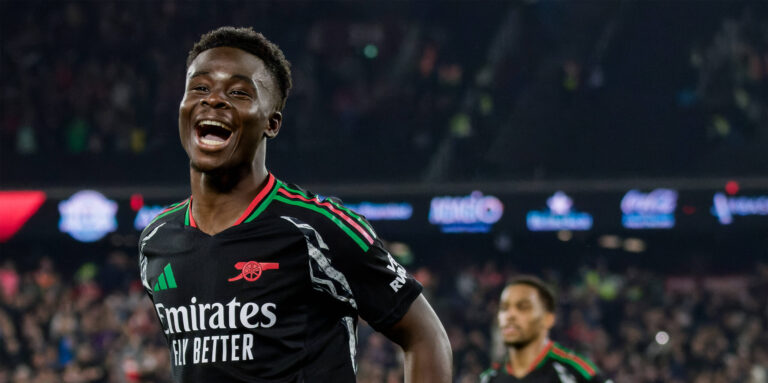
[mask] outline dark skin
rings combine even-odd
[[[190,174],[192,194],[192,213],[199,229],[209,235],[214,235],[232,226],[258,192],[265,186],[268,174],[265,163],[267,139],[276,137],[281,127],[282,115],[278,108],[280,101],[280,92],[275,80],[260,58],[236,48],[220,47],[204,51],[189,65],[186,78],[186,90],[179,109],[179,132],[182,145],[190,159]],[[413,303],[403,318],[383,333],[403,349],[405,356],[405,382],[450,382],[452,356],[447,336],[440,321],[425,298],[420,295]],[[207,124],[217,124],[217,131],[211,135],[203,128]]]

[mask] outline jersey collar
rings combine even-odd
[[[553,341],[549,340],[546,345],[541,351],[534,361],[533,361],[525,374],[528,374],[535,370],[543,361],[546,357],[553,346]],[[505,370],[509,375],[513,375],[514,371],[509,361],[509,359],[507,356],[505,364]]]
[[[272,173],[268,173],[267,182],[266,184],[253,199],[243,213],[233,225],[233,226],[237,226],[245,221],[249,222],[254,218],[256,214],[254,214],[256,210],[262,211],[268,201],[267,195],[274,195],[275,186],[279,183],[273,175]],[[191,211],[192,197],[190,196],[185,215],[185,225],[198,228]]]

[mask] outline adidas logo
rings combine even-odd
[[[169,263],[164,267],[163,272],[159,275],[158,280],[154,287],[153,291],[158,291],[165,290],[177,287],[172,269],[171,268],[171,264]]]

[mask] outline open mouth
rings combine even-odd
[[[199,142],[205,145],[215,147],[224,145],[232,135],[232,131],[230,127],[221,122],[212,120],[201,120],[196,126],[197,135]]]

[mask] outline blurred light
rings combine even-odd
[[[667,332],[663,331],[659,331],[655,336],[655,341],[660,345],[665,345],[669,342],[670,338]]]
[[[687,215],[691,215],[695,213],[696,211],[696,207],[688,205],[684,206],[682,208],[683,213]]]
[[[481,113],[485,116],[489,115],[493,110],[493,98],[488,94],[483,94],[480,99],[479,104],[480,109]]]
[[[420,60],[419,66],[420,72],[423,77],[426,77],[430,75],[434,69],[437,57],[437,53],[436,49],[432,46],[427,46],[424,51]]]
[[[460,84],[463,74],[463,70],[461,66],[457,64],[441,65],[438,70],[438,77],[439,81],[443,84],[450,85],[454,86]]]
[[[450,121],[450,130],[454,137],[467,137],[471,135],[472,131],[472,127],[471,123],[470,116],[464,113],[459,113],[453,117]]]
[[[598,238],[598,243],[601,247],[609,249],[619,249],[622,245],[622,240],[618,236],[614,235],[604,235]]]
[[[369,44],[364,47],[363,52],[364,56],[369,59],[373,59],[377,57],[378,55],[378,49],[376,45],[372,44]]]
[[[143,207],[144,203],[143,197],[142,195],[137,193],[130,196],[130,206],[133,211],[138,211]]]
[[[604,82],[604,74],[602,68],[598,66],[594,68],[590,74],[588,81],[589,85],[593,88],[598,88],[603,86]]]
[[[737,194],[740,189],[740,186],[738,182],[734,181],[728,181],[725,186],[725,190],[727,194],[732,195],[733,195]]]
[[[731,130],[731,125],[723,116],[717,115],[713,119],[713,125],[716,133],[719,135],[724,137],[729,135]]]
[[[562,241],[565,242],[571,240],[573,236],[572,232],[569,230],[561,230],[557,232],[557,238]]]
[[[750,99],[749,94],[743,88],[739,88],[739,89],[734,90],[734,100],[737,106],[742,109],[747,109],[750,103]]]
[[[409,245],[401,242],[390,242],[388,248],[390,252],[400,263],[404,265],[408,265],[412,263],[414,259],[414,255]]]
[[[636,253],[640,253],[646,250],[646,245],[644,241],[640,239],[634,238],[627,238],[624,242],[624,250],[628,252]]]

